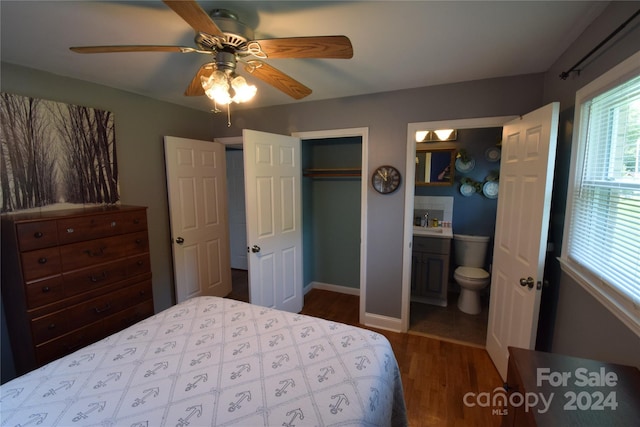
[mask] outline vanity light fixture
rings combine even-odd
[[[435,130],[417,131],[415,136],[416,142],[430,142],[449,141],[453,141],[457,139],[457,130],[453,129],[439,129]]]
[[[445,141],[450,140],[451,137],[454,133],[454,129],[438,129],[440,130],[435,130],[434,132],[439,140],[441,141]]]

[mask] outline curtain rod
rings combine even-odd
[[[572,67],[567,71],[563,71],[559,76],[562,80],[566,80],[569,76],[571,72],[576,71],[577,67],[581,64],[592,55],[606,43],[617,34],[625,27],[635,18],[640,14],[640,8],[628,19],[615,30],[607,37],[594,48]]]

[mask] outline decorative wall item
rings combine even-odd
[[[1,209],[2,213],[54,205],[111,204],[119,201],[118,170],[117,165],[113,114],[107,111],[0,92],[0,187]]]

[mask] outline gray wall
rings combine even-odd
[[[1,62],[0,89],[5,92],[113,111],[120,183],[121,203],[147,206],[155,309],[162,310],[174,304],[172,268],[164,155],[163,136],[168,135],[207,140],[212,140],[214,135],[212,115],[203,112],[149,99],[144,97],[94,84],[58,76]]]
[[[635,12],[638,8],[638,2],[613,2],[601,15],[558,60],[545,75],[544,96],[545,103],[557,100],[561,102],[560,124],[550,228],[550,239],[554,245],[554,250],[547,262],[548,277],[552,287],[543,293],[543,308],[540,321],[543,331],[547,330],[549,335],[538,340],[551,351],[581,357],[598,359],[625,364],[640,366],[640,338],[636,335],[577,283],[561,272],[557,259],[561,251],[566,199],[566,190],[568,181],[575,98],[576,91],[628,57],[637,52],[640,46],[640,20],[636,18],[633,24],[624,30],[595,55],[584,63],[580,73],[562,81],[558,76],[561,72],[569,69]]]
[[[369,171],[363,171],[363,179],[369,179],[373,170],[379,165],[388,164],[396,166],[404,175],[406,160],[407,123],[414,122],[524,114],[540,106],[542,102],[543,74],[537,74],[485,80],[352,97],[250,110],[235,110],[232,127],[224,130],[225,134],[216,136],[238,136],[243,127],[264,131],[288,134],[296,132],[361,127],[369,127],[368,152]],[[400,319],[403,239],[404,192],[402,188],[390,195],[379,195],[369,185],[366,210],[367,215],[366,312]]]
[[[640,44],[638,28],[628,37],[603,54],[582,73],[581,81],[556,82],[560,70],[568,68],[617,26],[638,3],[615,2],[548,73],[499,78],[401,91],[251,110],[234,110],[232,128],[226,128],[225,118],[172,105],[96,85],[2,63],[0,87],[3,91],[110,110],[115,113],[122,202],[149,206],[149,217],[155,304],[157,311],[173,304],[173,287],[162,135],[170,135],[202,139],[240,135],[243,128],[286,134],[294,132],[359,127],[369,127],[368,171],[363,171],[363,177],[369,177],[373,169],[382,164],[393,164],[404,174],[408,122],[415,122],[524,114],[558,98],[565,109],[570,107],[576,89],[635,51]],[[402,268],[404,193],[403,188],[390,195],[379,195],[369,186],[367,211],[367,313],[400,318]],[[557,297],[557,322],[551,324],[555,351],[592,357],[608,344],[621,340],[631,344],[622,349],[612,346],[605,356],[610,360],[629,360],[640,352],[636,337],[598,304],[591,304],[588,295],[564,276],[559,283],[563,291]],[[594,329],[576,334],[585,324],[588,317],[602,320]],[[553,192],[566,190],[566,179],[560,177]],[[561,202],[555,209],[563,210]],[[553,221],[560,215],[556,210]]]
[[[92,84],[8,64],[2,64],[2,91],[111,110],[115,113],[122,202],[149,206],[149,214],[156,309],[166,308],[174,301],[172,280],[162,136],[169,135],[203,139],[240,135],[243,128],[287,134],[294,132],[359,127],[369,127],[369,171],[363,171],[363,176],[368,177],[373,169],[381,164],[392,164],[404,173],[405,164],[407,123],[413,122],[519,114],[525,113],[541,105],[543,74],[509,77],[322,101],[301,103],[260,109],[234,111],[232,128],[226,128],[226,118],[167,104]],[[369,187],[367,214],[368,218],[367,312],[396,318],[400,318],[401,304],[402,251],[404,198],[402,189],[390,195],[380,195]]]
[[[212,140],[214,132],[212,115],[194,110],[89,83],[50,74],[1,62],[0,77],[0,91],[107,110],[114,112],[118,163],[120,178],[121,202],[127,204],[147,206],[155,310],[159,311],[174,304],[173,277],[164,160],[163,135],[169,135],[208,140]],[[10,355],[10,349],[5,331],[4,316],[2,316],[2,377],[3,381],[13,376],[13,366]]]

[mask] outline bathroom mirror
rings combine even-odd
[[[416,151],[416,158],[415,185],[426,186],[432,186],[441,185],[439,186],[453,185],[455,168],[454,165],[456,153],[456,149],[434,149],[432,145],[424,144],[417,144]]]

